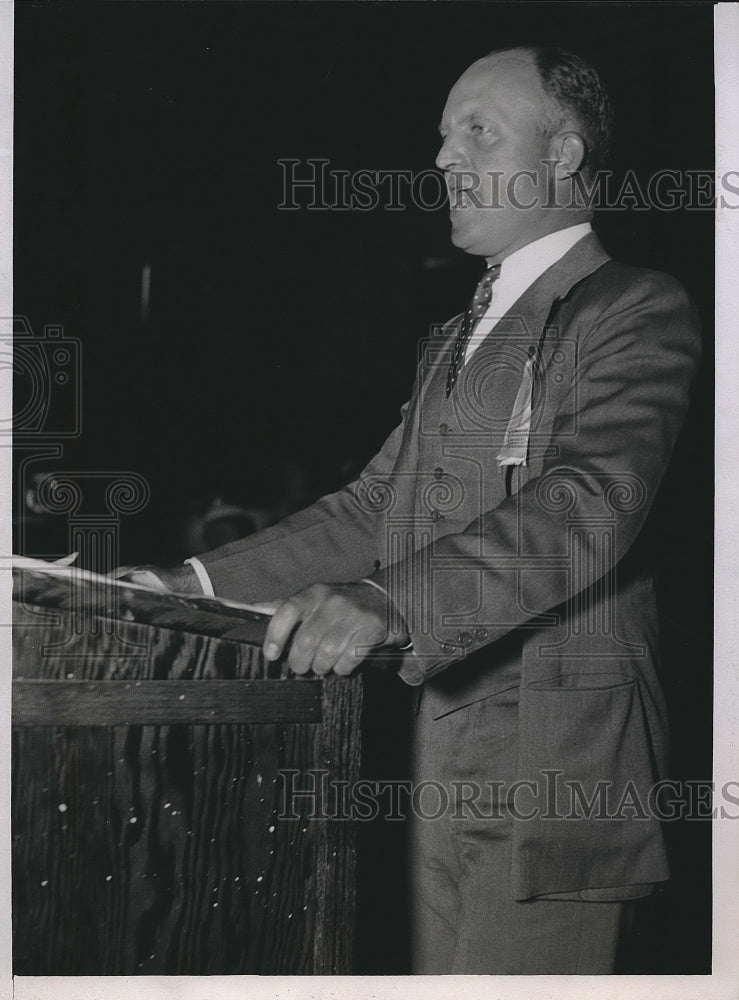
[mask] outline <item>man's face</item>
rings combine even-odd
[[[499,260],[554,228],[552,211],[541,207],[546,201],[547,171],[542,162],[550,151],[545,135],[548,105],[532,56],[524,52],[506,52],[480,60],[466,71],[450,91],[439,129],[444,142],[435,162],[445,175],[450,198],[451,238],[454,244],[469,253]],[[539,208],[524,208],[535,200]],[[533,180],[525,171],[533,171],[537,179]]]

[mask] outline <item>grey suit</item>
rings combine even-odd
[[[458,712],[464,728],[472,708],[516,689],[515,757],[505,775],[542,785],[548,773],[548,804],[530,821],[512,823],[507,840],[506,884],[495,888],[511,900],[629,897],[669,875],[658,821],[652,818],[626,819],[593,815],[570,821],[546,817],[572,812],[572,781],[590,798],[598,782],[609,782],[617,803],[630,788],[644,803],[665,767],[666,729],[664,706],[655,670],[658,642],[655,601],[642,530],[685,415],[701,343],[696,316],[682,288],[670,277],[610,261],[594,236],[585,237],[526,291],[474,354],[447,400],[444,387],[451,348],[461,317],[445,325],[426,345],[411,400],[403,409],[401,423],[355,483],[269,529],[201,557],[218,595],[251,601],[285,597],[311,582],[372,579],[389,591],[411,634],[414,649],[403,656],[399,674],[409,685],[425,685],[419,729]],[[535,360],[534,406],[527,465],[513,469],[500,468],[497,461],[526,360]],[[560,786],[551,792],[551,772],[562,772]],[[485,763],[477,754],[478,779],[486,780]]]

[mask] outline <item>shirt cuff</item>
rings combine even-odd
[[[195,573],[201,586],[204,596],[215,596],[214,590],[209,576],[205,568],[201,562],[197,557],[191,557],[184,560],[184,564],[190,565]]]

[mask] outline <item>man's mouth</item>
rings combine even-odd
[[[474,201],[469,192],[472,190],[473,184],[455,183],[453,182],[448,184],[448,191],[450,211],[454,211],[468,209],[474,206]]]

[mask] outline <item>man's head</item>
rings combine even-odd
[[[453,243],[470,253],[500,261],[520,247],[544,235],[589,217],[573,197],[573,178],[580,174],[589,177],[607,162],[610,139],[610,107],[606,93],[594,69],[578,57],[557,49],[511,48],[493,52],[470,66],[450,91],[440,127],[443,142],[436,163],[445,173],[449,190]]]

